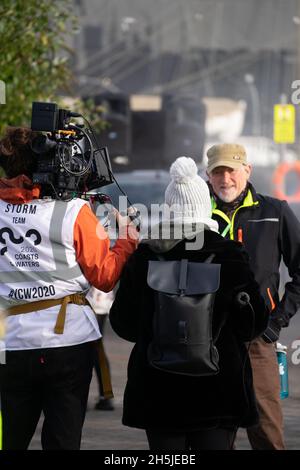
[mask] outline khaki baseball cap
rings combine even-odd
[[[208,159],[207,170],[208,173],[211,173],[214,168],[221,166],[225,166],[230,168],[237,169],[241,167],[241,165],[247,165],[247,157],[245,148],[241,145],[237,144],[219,144],[213,146],[208,149],[207,154]]]

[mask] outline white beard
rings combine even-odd
[[[217,194],[217,195],[223,202],[228,203],[229,203],[235,200],[238,196],[236,193],[236,190],[232,191],[231,191],[224,193],[223,191],[219,191]]]

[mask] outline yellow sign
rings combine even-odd
[[[277,143],[295,143],[295,109],[294,105],[290,104],[275,104],[274,107],[274,141]]]

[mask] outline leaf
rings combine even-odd
[[[40,37],[40,40],[43,46],[48,46],[48,37],[44,34],[43,33]]]

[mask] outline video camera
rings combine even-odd
[[[114,181],[107,147],[99,148],[93,129],[85,118],[79,114],[63,109],[59,109],[56,103],[33,102],[32,111],[31,129],[35,131],[42,131],[48,134],[39,134],[33,141],[31,146],[33,151],[37,156],[37,163],[36,170],[33,174],[33,183],[41,184],[43,196],[50,196],[56,199],[68,199],[80,196],[96,188],[110,184]],[[70,123],[71,118],[82,118],[87,125]]]

